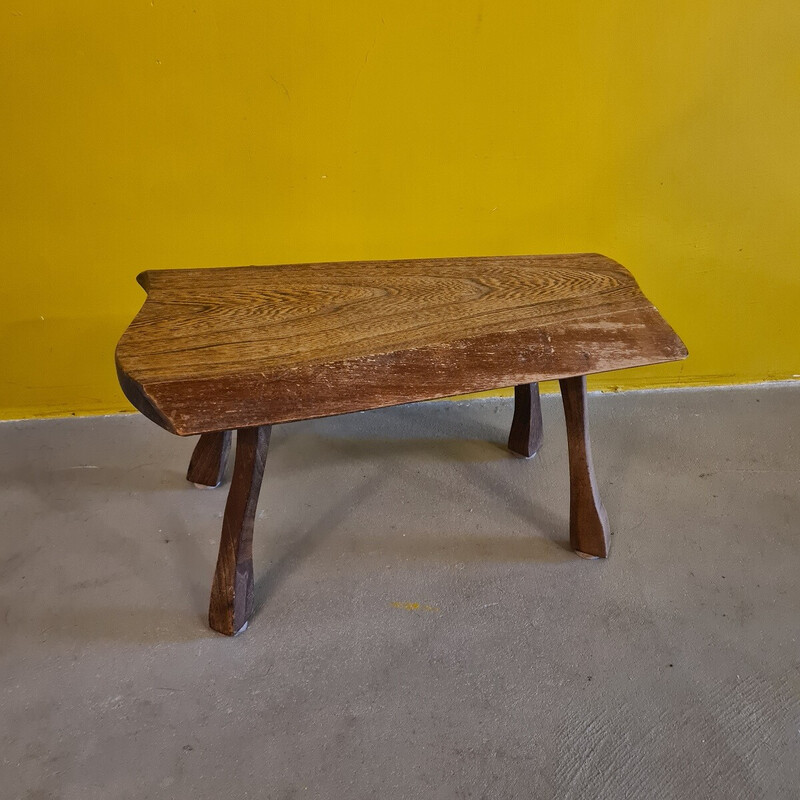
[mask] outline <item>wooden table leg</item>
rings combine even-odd
[[[224,514],[219,554],[210,597],[209,624],[212,629],[229,636],[244,630],[253,608],[253,578],[252,543],[254,520],[270,438],[271,425],[238,429],[234,471]]]
[[[608,519],[597,489],[592,460],[586,413],[586,376],[560,379],[560,384],[566,423],[568,442],[570,485],[570,544],[578,554],[587,557],[608,557],[610,543]]]
[[[508,443],[508,450],[528,458],[534,456],[540,448],[543,442],[543,426],[538,383],[515,385],[514,413]]]
[[[231,443],[231,430],[202,434],[193,452],[187,474],[187,480],[197,485],[211,487],[219,486],[223,479]]]

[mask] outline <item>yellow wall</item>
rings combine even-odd
[[[795,0],[628,0],[536,2],[529,0],[269,0],[220,2],[8,0],[0,10],[0,279],[0,417],[115,411],[128,407],[116,384],[112,355],[115,341],[144,298],[133,278],[140,269],[320,260],[600,250],[632,268],[643,288],[686,340],[692,355],[685,363],[612,374],[594,383],[605,388],[739,382],[797,377],[800,372],[800,4]]]

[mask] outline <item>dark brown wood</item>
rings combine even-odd
[[[515,387],[514,413],[508,441],[508,450],[528,458],[534,456],[542,446],[544,436],[540,397],[538,383],[520,384]]]
[[[575,551],[584,556],[606,558],[609,552],[610,538],[608,518],[597,489],[592,459],[586,412],[586,376],[578,376],[559,380],[565,415],[568,444],[570,484],[570,544]]]
[[[223,482],[231,441],[231,431],[221,431],[202,434],[193,452],[187,474],[187,480],[196,485],[211,487],[217,487]]]
[[[252,612],[254,583],[253,579],[252,540],[255,515],[267,454],[271,430],[270,425],[237,430],[237,435],[234,471],[224,514],[219,553],[211,593],[209,612],[209,622],[211,629],[230,636],[243,630]]]
[[[184,435],[303,419],[684,358],[686,347],[643,294],[627,269],[598,253],[316,264],[143,272],[139,279],[149,296],[118,344],[116,355],[121,388],[136,407],[166,429]]]

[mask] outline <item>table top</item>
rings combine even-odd
[[[137,278],[148,294],[145,303],[120,340],[115,354],[122,389],[137,408],[166,429],[181,435],[296,420],[679,359],[688,355],[684,344],[643,294],[627,269],[598,253],[303,264],[203,269],[146,271]]]

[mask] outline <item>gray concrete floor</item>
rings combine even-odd
[[[5,798],[645,798],[798,798],[800,792],[800,385],[592,396],[590,402],[596,469],[615,535],[610,560],[587,562],[569,552],[566,447],[559,399],[544,398],[546,445],[531,462],[505,452],[511,400],[424,404],[276,427],[256,524],[256,613],[246,634],[230,640],[207,630],[205,616],[226,489],[196,491],[183,478],[194,441],[173,437],[137,416],[0,424],[0,797]]]

